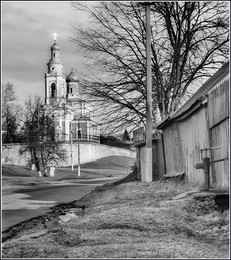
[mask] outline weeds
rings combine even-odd
[[[72,230],[67,230],[62,227],[60,228],[53,229],[51,233],[54,241],[60,245],[66,246],[70,247],[78,245],[82,242],[83,242],[80,238],[80,236],[76,231]]]
[[[216,210],[217,208],[213,199],[214,198],[208,197],[203,201],[197,200],[193,200],[187,203],[188,204],[184,207],[186,211],[186,212],[197,215],[198,216],[204,215],[212,212]]]

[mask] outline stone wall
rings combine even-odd
[[[131,150],[104,145],[97,143],[92,143],[80,143],[80,160],[81,164],[89,162],[94,161],[101,158],[111,156],[125,156],[135,158],[136,156],[136,152]],[[18,154],[22,144],[2,144],[2,163],[9,164],[19,165],[23,166],[27,165],[30,161],[30,153],[25,153],[22,155]],[[63,147],[67,153],[67,158],[66,162],[60,162],[58,166],[71,166],[71,148],[69,143],[63,143]],[[75,166],[78,162],[78,144],[73,142],[72,147],[73,159],[73,163]]]

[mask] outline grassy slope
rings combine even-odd
[[[47,234],[25,240],[13,241],[6,244],[3,251],[3,257],[34,258],[131,258],[228,258],[228,219],[229,215],[227,211],[222,214],[214,210],[214,206],[211,201],[201,202],[200,203],[190,198],[181,200],[172,200],[173,196],[189,190],[195,188],[177,183],[171,183],[155,182],[148,184],[135,181],[116,185],[106,185],[96,190],[82,199],[90,205],[87,209],[85,215],[76,217],[62,225],[50,229]]]
[[[86,168],[90,169],[91,168],[97,169],[112,168],[126,168],[130,166],[131,167],[134,162],[134,159],[129,157],[123,156],[110,156],[108,157],[102,158],[97,160],[93,162],[86,163],[81,166],[83,169]]]
[[[55,181],[71,180],[84,179],[94,178],[111,177],[121,175],[127,175],[127,172],[131,167],[134,162],[134,159],[128,157],[116,156],[109,156],[111,157],[106,157],[93,162],[86,163],[81,165],[81,177],[77,177],[77,167],[75,166],[73,171],[68,167],[56,168],[55,172],[55,176],[50,178],[42,178],[38,177],[38,173],[36,171],[32,171],[28,168],[20,166],[14,165],[2,165],[2,182],[3,186],[10,185],[31,185],[49,184]]]

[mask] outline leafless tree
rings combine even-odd
[[[3,143],[11,143],[18,142],[20,138],[18,133],[18,129],[20,124],[20,119],[22,115],[21,110],[22,112],[22,108],[20,105],[16,105],[14,101],[16,101],[15,93],[13,84],[9,83],[2,85],[2,128],[3,132],[2,135],[2,139]]]
[[[145,125],[146,87],[145,79],[146,75],[146,58],[145,54],[146,38],[145,12],[144,8],[136,2],[103,2],[91,4],[80,2],[72,2],[73,7],[78,11],[86,12],[89,16],[90,22],[85,27],[75,25],[75,34],[71,40],[83,50],[87,59],[86,66],[90,72],[82,82],[82,87],[98,102],[102,116],[108,124],[113,124],[116,131],[133,126]],[[155,124],[158,115],[163,119],[178,108],[186,95],[188,89],[200,79],[211,76],[228,58],[229,48],[229,2],[198,2],[186,2],[151,2],[152,53],[153,120]]]
[[[66,152],[62,147],[60,142],[56,138],[56,130],[54,118],[54,111],[44,106],[40,98],[35,96],[34,101],[30,96],[29,99],[26,103],[24,130],[24,143],[21,148],[21,153],[28,151],[31,153],[32,163],[35,163],[38,172],[40,169],[41,165],[44,169],[50,162],[56,164],[60,161],[66,160]]]

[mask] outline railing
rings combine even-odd
[[[90,135],[82,134],[80,138],[79,137],[80,142],[95,142],[99,143],[100,141],[100,137],[96,135]],[[57,138],[58,138],[59,141],[64,142],[70,141],[70,134],[69,137],[65,134],[58,134]],[[76,133],[72,133],[72,141],[74,142],[78,141],[78,134]]]

